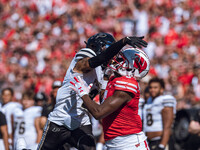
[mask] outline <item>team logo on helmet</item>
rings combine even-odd
[[[137,48],[128,48],[120,52],[117,56],[112,59],[108,66],[114,71],[123,76],[138,77],[136,78],[140,79],[146,76],[149,71],[150,67],[150,62],[148,56],[141,50]]]

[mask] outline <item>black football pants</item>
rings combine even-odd
[[[95,150],[95,140],[92,133],[92,127],[91,125],[83,126],[74,130],[70,130],[63,126],[60,126],[52,122],[48,121],[47,120],[43,133],[42,138],[38,146],[37,150],[57,150],[62,147],[65,143],[69,143],[72,147],[76,147],[79,150]]]

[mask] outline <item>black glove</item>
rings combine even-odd
[[[131,37],[125,37],[123,42],[125,43],[123,44],[127,44],[130,45],[135,48],[138,47],[138,48],[142,48],[142,46],[145,47],[147,47],[148,43],[147,42],[143,40],[144,36],[140,37],[133,36]]]

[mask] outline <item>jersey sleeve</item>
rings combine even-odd
[[[134,94],[134,95],[138,93],[138,85],[137,81],[129,79],[130,80],[116,80],[114,85],[115,89],[115,90],[119,90],[129,92]]]
[[[47,106],[45,107],[43,107],[42,111],[41,116],[43,116],[47,118],[48,118],[49,113],[50,113],[47,108]]]
[[[7,124],[6,119],[4,114],[0,111],[0,126],[6,125]]]
[[[75,58],[75,60],[79,60],[87,57],[93,58],[92,57],[96,56],[96,53],[92,50],[88,48],[84,48],[82,49],[76,53]]]
[[[174,107],[176,104],[176,100],[173,96],[169,95],[165,95],[163,98],[163,99],[162,103],[164,107]]]
[[[173,107],[173,111],[175,115],[176,112],[176,101],[175,97],[174,97],[170,95],[164,95],[162,103],[164,107]]]

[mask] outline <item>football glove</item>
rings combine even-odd
[[[79,75],[78,77],[74,77],[75,82],[70,81],[70,84],[73,85],[69,87],[72,89],[81,97],[85,95],[88,95],[92,86],[92,84],[91,84],[87,87],[85,86],[83,81]]]
[[[140,37],[133,36],[131,37],[125,37],[124,39],[124,43],[129,45],[135,48],[138,47],[138,48],[142,48],[142,46],[145,47],[147,47],[148,43],[147,42],[143,40],[144,36]]]

